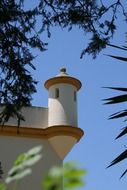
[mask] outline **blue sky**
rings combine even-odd
[[[117,120],[107,120],[109,115],[125,107],[122,105],[113,106],[109,105],[104,105],[102,100],[117,94],[117,92],[103,88],[101,88],[106,86],[123,87],[127,87],[126,73],[127,67],[126,63],[123,63],[108,57],[103,54],[118,54],[123,55],[123,53],[120,54],[119,51],[112,48],[108,48],[105,50],[94,60],[89,56],[85,56],[82,60],[80,57],[81,50],[87,45],[89,37],[88,35],[84,35],[78,28],[75,28],[70,32],[55,27],[52,31],[52,35],[50,39],[46,39],[45,35],[41,37],[49,41],[48,50],[42,53],[34,50],[33,53],[37,56],[35,60],[36,71],[32,72],[34,78],[38,81],[37,92],[33,97],[32,104],[36,106],[47,106],[48,100],[48,93],[43,85],[46,80],[51,77],[56,75],[61,67],[66,67],[69,74],[79,79],[82,83],[82,87],[78,94],[78,126],[84,130],[85,134],[81,140],[72,150],[64,161],[73,160],[77,161],[80,167],[87,169],[88,172],[84,179],[86,183],[85,187],[81,188],[81,190],[113,190],[126,189],[126,185],[127,175],[120,181],[119,177],[126,167],[126,161],[114,167],[107,169],[106,168],[111,161],[120,153],[125,149],[124,145],[126,145],[125,136],[120,140],[114,141],[120,130],[120,126],[124,127],[125,125],[121,119]],[[124,45],[124,30],[120,28],[123,27],[119,21],[118,31],[113,42]]]

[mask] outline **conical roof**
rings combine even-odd
[[[80,81],[77,79],[68,75],[66,71],[66,68],[61,68],[60,71],[60,73],[56,76],[47,80],[44,85],[46,89],[47,89],[51,88],[49,87],[55,84],[64,83],[66,83],[71,84],[77,88],[78,91],[80,89],[82,85]]]

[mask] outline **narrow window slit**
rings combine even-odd
[[[57,87],[55,90],[55,98],[59,98],[59,89]]]
[[[75,103],[77,99],[77,95],[75,90],[74,92],[74,99]]]

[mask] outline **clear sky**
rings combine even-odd
[[[47,79],[56,75],[61,67],[66,67],[69,74],[79,79],[82,83],[82,87],[78,94],[78,126],[84,130],[85,134],[81,140],[72,150],[64,161],[73,160],[77,161],[80,167],[87,169],[88,173],[85,177],[86,186],[80,189],[93,190],[122,190],[126,189],[127,175],[121,180],[118,179],[126,167],[126,161],[113,167],[106,169],[109,163],[120,153],[125,149],[124,145],[126,145],[125,137],[116,141],[114,140],[120,131],[120,126],[124,127],[125,125],[122,120],[107,120],[109,115],[126,107],[119,105],[115,106],[109,105],[104,105],[102,99],[110,97],[118,93],[101,87],[109,86],[120,87],[127,87],[127,82],[126,77],[127,67],[126,63],[115,60],[104,55],[105,54],[117,54],[119,51],[109,48],[105,50],[94,60],[89,56],[85,56],[82,60],[80,57],[81,50],[88,44],[88,35],[83,35],[82,31],[76,28],[69,32],[66,30],[62,30],[58,28],[53,28],[51,39],[46,39],[45,35],[41,37],[49,42],[48,50],[42,53],[36,51],[32,52],[37,56],[35,60],[36,71],[32,72],[35,79],[38,80],[37,93],[33,97],[32,104],[36,106],[47,106],[48,100],[48,94],[43,85]],[[121,45],[124,41],[124,37],[123,28],[121,31],[121,23],[119,22],[118,30],[114,42]]]

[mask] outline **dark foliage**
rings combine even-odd
[[[116,164],[121,161],[127,158],[127,150],[125,150],[125,151],[121,153],[118,157],[114,159],[108,167],[110,167],[115,164]]]
[[[125,93],[124,94],[117,96],[106,99],[104,100],[107,101],[105,104],[111,104],[126,103],[127,101],[127,88],[119,87],[109,87],[109,89],[120,91]],[[124,110],[117,112],[113,114],[109,117],[109,119],[113,119],[124,118],[124,122],[126,122],[127,121],[126,117],[127,119],[127,109],[124,109]],[[126,150],[122,152],[117,158],[113,160],[109,166],[109,167],[118,163],[125,159],[127,159],[127,150]],[[117,59],[121,61],[127,62],[127,58],[125,57],[111,55],[107,55],[115,59]],[[115,138],[118,139],[126,135],[127,133],[127,127],[125,127],[121,130],[123,131]],[[111,47],[116,48],[120,50],[124,50],[126,53],[127,49],[127,46],[119,47],[121,46],[114,45],[110,45]],[[120,178],[122,178],[127,172],[127,168],[123,173]]]
[[[32,10],[25,11],[23,8],[22,3],[14,0],[6,1],[8,0],[1,0],[0,3],[0,103],[2,106],[2,111],[0,115],[0,122],[3,123],[7,121],[12,116],[17,117],[18,121],[24,118],[20,112],[20,111],[23,106],[30,106],[31,97],[32,93],[37,92],[35,87],[36,81],[32,78],[31,74],[28,70],[29,67],[35,69],[32,63],[34,58],[29,49],[32,48],[38,48],[42,51],[45,50],[45,44],[41,42],[41,41],[38,35],[34,30],[36,21],[35,17],[37,13],[37,8],[33,8]]]
[[[0,180],[2,178],[3,172],[1,164],[1,161],[0,163]]]
[[[127,127],[125,127],[121,130],[123,131],[115,138],[117,139],[125,135],[126,133],[127,135]]]
[[[79,27],[79,29],[83,30],[84,34],[89,33],[91,34],[91,38],[89,43],[87,47],[83,50],[81,54],[81,59],[86,53],[91,54],[95,59],[97,54],[109,44],[110,38],[111,40],[117,28],[116,25],[117,17],[120,12],[123,14],[125,22],[127,22],[127,17],[126,10],[122,1],[118,0],[117,0],[113,3],[111,3],[107,6],[100,0],[101,1],[91,0],[40,0],[39,8],[40,12],[42,15],[42,26],[41,31],[47,30],[50,37],[50,27],[53,26],[59,26],[63,28],[67,27],[70,31],[75,25]],[[107,16],[108,14],[108,18],[107,20]]]
[[[125,159],[127,159],[127,150],[125,150],[125,151],[121,153],[118,157],[114,159],[108,167],[108,168],[124,160]],[[122,178],[127,172],[127,168],[122,174],[120,178]]]
[[[114,104],[127,102],[127,94],[123,94],[123,95],[116,96],[111,98],[105,99],[107,102],[104,104]],[[113,119],[124,118],[124,122],[126,122],[127,114],[127,109],[120,111],[113,114],[109,117],[109,119]],[[126,150],[122,152],[118,157],[114,159],[108,167],[112,166],[120,162],[125,159],[127,159],[127,150]],[[118,139],[126,135],[127,133],[127,127],[125,127],[121,130],[123,131],[115,138]],[[127,88],[118,88],[120,87],[116,88],[110,87],[110,89],[116,90],[124,92],[127,92]],[[127,172],[127,170],[125,170],[121,176],[121,179]]]

